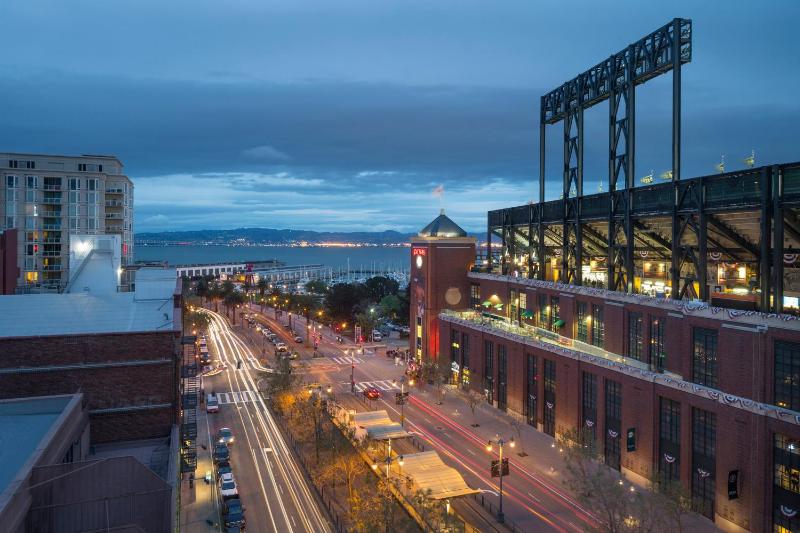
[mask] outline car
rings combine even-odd
[[[217,441],[221,444],[229,445],[233,444],[235,439],[231,429],[226,427],[224,427],[219,429],[217,436]]]
[[[376,400],[381,398],[381,393],[379,389],[375,387],[368,387],[362,391],[363,395],[367,398],[372,400]]]
[[[297,343],[302,343],[303,341],[302,337],[299,335],[295,335],[294,337],[294,341]]]
[[[292,328],[291,324],[285,324],[284,327],[285,329],[289,330],[293,329]]]
[[[219,411],[219,403],[216,395],[212,394],[208,394],[206,398],[206,409],[207,413],[215,413]]]
[[[214,462],[218,463],[230,460],[230,452],[228,449],[227,445],[218,443],[214,447],[213,454],[212,454]]]
[[[238,497],[238,489],[232,473],[227,473],[220,476],[220,492],[223,498],[223,499],[227,499],[234,498]]]
[[[220,477],[224,474],[232,473],[232,468],[229,461],[220,461],[217,465],[217,476]]]
[[[291,352],[291,353],[286,356],[290,359],[297,359],[299,356],[298,352],[294,351]]]
[[[235,530],[241,530],[246,524],[244,513],[245,510],[239,498],[233,498],[224,502],[223,511],[224,524],[228,531]]]
[[[375,342],[379,342],[382,341],[382,335],[380,332],[376,331],[375,330],[372,334],[374,343]]]
[[[286,344],[282,342],[278,342],[276,345],[276,349],[280,352],[284,352],[288,351],[288,348]]]

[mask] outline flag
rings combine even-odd
[[[441,184],[432,190],[432,195],[439,198],[443,198],[442,197],[444,193],[444,188],[442,184]]]

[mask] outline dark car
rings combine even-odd
[[[223,462],[229,461],[230,457],[230,453],[226,444],[218,444],[215,445],[213,452],[213,460],[218,463]]]
[[[363,395],[369,399],[374,400],[380,399],[381,393],[379,389],[375,387],[369,387],[363,390]]]
[[[221,461],[217,463],[217,476],[220,477],[224,474],[228,473],[232,473],[232,469],[229,461]]]
[[[245,524],[244,508],[241,503],[241,499],[235,498],[226,501],[223,508],[224,524],[226,528],[230,528],[234,527],[243,528]]]

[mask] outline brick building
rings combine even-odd
[[[135,290],[131,292],[115,292],[116,273],[110,272],[108,282],[101,281],[102,262],[111,260],[98,253],[91,258],[93,264],[82,267],[81,272],[93,279],[86,283],[78,278],[71,282],[78,292],[61,294],[31,294],[0,297],[0,315],[7,317],[0,324],[0,398],[83,393],[91,421],[91,438],[94,443],[169,436],[178,414],[177,379],[181,328],[181,285],[172,269],[143,269],[138,271]]]
[[[426,302],[424,328],[412,342],[412,349],[437,343],[438,350],[415,351],[420,358],[437,359],[452,369],[454,383],[482,392],[490,403],[555,437],[570,428],[587,428],[608,465],[641,482],[656,474],[682,482],[704,515],[727,531],[800,531],[800,407],[800,323],[795,317],[713,307],[706,303],[672,300],[473,270],[473,263],[459,252],[439,249],[434,261],[429,259],[424,286],[413,273],[418,264],[412,254],[411,294],[419,293]],[[452,286],[470,297],[447,305],[439,296]],[[419,318],[412,303],[412,321]],[[411,254],[421,244],[414,240]]]
[[[19,268],[17,265],[17,229],[8,229],[4,231],[0,231],[0,295],[14,294],[16,291],[16,284],[19,273]]]

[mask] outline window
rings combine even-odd
[[[692,380],[696,383],[715,388],[717,387],[717,331],[703,328],[694,328],[693,333],[693,349]]]
[[[666,358],[666,354],[664,346],[664,327],[665,321],[662,317],[650,316],[650,354],[649,352],[650,363],[659,371],[663,371]]]
[[[98,190],[98,184],[99,180],[95,178],[91,179],[87,179],[87,190],[92,191],[94,191]]]
[[[69,229],[72,230],[78,230],[80,229],[79,224],[79,220],[81,219],[75,218],[70,218],[69,221]]]
[[[524,292],[520,292],[519,295],[519,309],[522,310],[526,310],[527,308],[527,294]]]
[[[18,161],[16,160],[9,160],[9,167],[12,168],[18,168]]]
[[[470,362],[469,345],[469,335],[464,331],[461,338],[461,353],[462,357],[461,368],[461,373],[462,383],[465,387],[469,385]]]
[[[660,429],[659,438],[659,471],[664,481],[678,481],[680,478],[680,403],[661,397],[660,400],[660,410],[659,425]]]
[[[605,438],[604,455],[605,463],[610,467],[620,471],[621,459],[620,449],[621,433],[621,414],[622,392],[621,384],[615,381],[606,379],[604,395],[605,397]]]
[[[34,169],[36,168],[35,161],[26,161],[26,168],[29,169]]]
[[[95,204],[91,204],[91,202],[87,207],[87,216],[91,218],[96,218],[97,216],[97,207],[99,207]]]
[[[86,226],[87,230],[96,230],[97,228],[97,220],[93,218],[88,218],[86,222],[87,222]]]
[[[460,346],[459,341],[459,335],[458,331],[451,329],[450,334],[451,363],[459,361],[459,350]]]
[[[71,217],[75,217],[79,216],[79,206],[76,204],[69,204],[68,207],[68,215]]]
[[[38,188],[38,176],[26,176],[26,187],[29,189],[34,189]]]
[[[774,401],[775,405],[796,411],[800,411],[800,344],[791,343],[777,340],[774,345]]]
[[[556,369],[555,362],[544,358],[544,396],[545,404],[543,420],[543,426],[544,432],[555,437],[555,422],[556,418],[555,414],[556,408]]]
[[[595,346],[602,348],[604,347],[604,333],[603,310],[603,306],[592,305],[592,321],[591,319],[592,336],[591,343]]]
[[[716,438],[716,417],[714,413],[693,407],[692,412],[692,426],[693,430],[692,439],[692,498],[695,509],[702,514],[713,521],[714,517],[715,474],[716,468],[715,456]]]
[[[578,301],[576,304],[576,340],[583,342],[588,342],[588,323],[587,309],[587,303]]]
[[[70,191],[69,194],[69,203],[74,204],[80,203],[80,192],[74,191]]]
[[[538,417],[537,404],[538,386],[538,373],[536,356],[529,353],[526,357],[526,393],[525,414],[527,422],[534,427],[537,425]]]
[[[519,319],[518,295],[518,291],[515,289],[510,289],[509,294],[508,301],[509,303],[507,307],[508,315],[512,323],[518,323]]]
[[[596,435],[597,395],[597,379],[595,375],[587,372],[582,372],[582,400],[583,422],[586,430],[591,436],[593,442]]]
[[[547,302],[547,296],[541,293],[538,298],[539,315],[538,326],[545,329],[549,329],[549,316]]]
[[[6,184],[7,188],[11,189],[12,188],[18,188],[19,186],[19,177],[15,175],[8,175],[6,178]]]
[[[480,284],[471,284],[470,289],[470,306],[473,308],[479,308],[481,305],[480,288]]]
[[[78,171],[86,171],[87,169],[87,165],[84,163],[79,163],[78,166]]]
[[[488,402],[493,404],[494,398],[494,366],[493,345],[492,341],[484,341],[484,391]]]
[[[25,201],[28,203],[36,203],[36,190],[34,189],[27,189],[25,192]]]
[[[69,181],[69,188],[71,191],[75,191],[80,190],[80,178],[69,178],[68,183]]]
[[[26,216],[25,219],[25,229],[36,229],[36,217],[30,216]]]
[[[507,406],[507,353],[505,345],[498,345],[497,349],[498,365],[498,374],[497,393],[498,409],[505,410]]]
[[[642,317],[641,313],[628,313],[628,357],[638,360],[642,360]]]
[[[773,499],[773,515],[774,527],[773,531],[790,532],[800,531],[800,513],[785,513],[786,510],[797,510],[800,506],[800,441],[781,434],[774,434],[773,463],[774,480]]]
[[[16,228],[16,224],[15,217],[13,216],[7,216],[6,219],[6,229]]]
[[[552,296],[550,300],[550,305],[551,327],[552,331],[557,332],[561,325],[560,318],[560,314],[559,297]]]
[[[97,192],[88,192],[86,195],[86,199],[87,203],[92,204],[97,204],[98,194]]]

